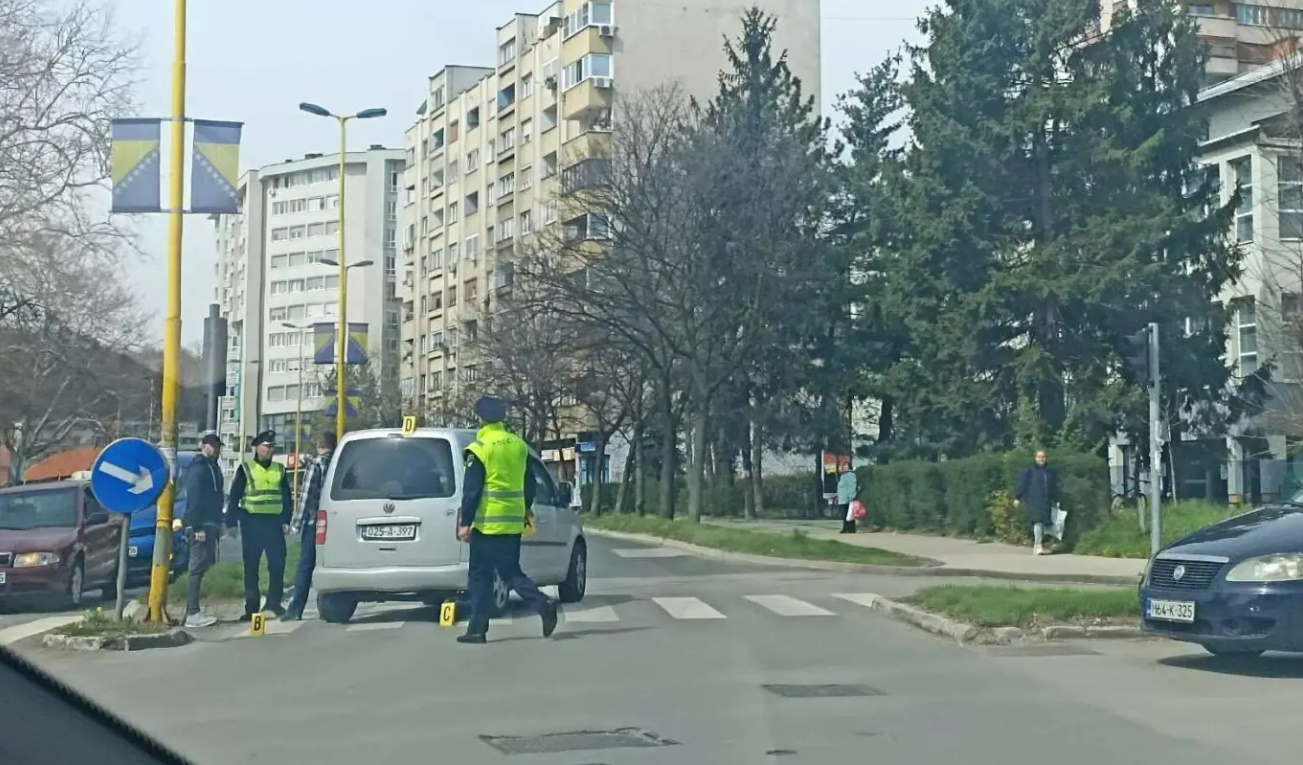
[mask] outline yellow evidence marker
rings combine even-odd
[[[415,434],[418,426],[417,423],[417,418],[414,416],[404,416],[402,423],[402,435],[405,437],[409,437]]]
[[[264,636],[266,633],[266,614],[262,612],[251,614],[250,625],[250,633],[254,636]]]
[[[457,614],[457,603],[454,601],[446,601],[441,604],[440,610],[439,621],[440,627],[450,627],[455,626]]]

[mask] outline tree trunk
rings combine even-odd
[[[708,433],[708,403],[703,396],[697,396],[692,403],[690,432],[691,436],[691,453],[689,459],[689,468],[687,477],[688,503],[687,513],[690,521],[699,523],[702,510],[703,498],[703,486],[706,468]]]
[[[592,494],[592,511],[594,515],[600,515],[602,508],[602,500],[604,492],[605,460],[608,436],[599,429],[595,445],[595,458],[594,469],[595,479],[593,484],[594,488]]]
[[[743,509],[744,519],[753,520],[757,517],[755,512],[753,487],[754,476],[751,447],[752,439],[752,429],[749,424],[743,439],[741,450],[741,460],[743,475]]]
[[[659,514],[666,519],[673,519],[675,510],[674,503],[674,476],[676,457],[677,440],[676,425],[674,421],[673,404],[668,384],[662,391],[661,411],[662,419],[661,448],[661,465],[659,481]]]
[[[634,458],[635,450],[630,448],[626,457],[614,508],[615,514],[628,513],[629,509],[630,492],[633,485]]]
[[[646,481],[644,436],[642,423],[640,419],[634,430],[634,442],[632,452],[635,473],[634,478],[634,510],[640,516],[646,513]]]
[[[755,517],[761,517],[765,510],[765,503],[763,489],[763,440],[760,436],[760,430],[758,426],[753,426],[752,438],[750,440],[750,457],[752,465],[752,479],[748,488],[752,496],[752,503]]]

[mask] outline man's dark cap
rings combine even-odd
[[[263,444],[274,445],[276,438],[276,434],[274,430],[267,430],[257,434],[253,440],[253,446],[258,446]]]
[[[475,403],[475,414],[482,421],[486,423],[496,423],[504,421],[507,415],[507,405],[502,399],[491,396],[484,396]]]
[[[222,441],[218,435],[214,433],[208,433],[201,437],[200,445],[219,447],[223,445]]]

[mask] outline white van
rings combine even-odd
[[[360,602],[414,601],[437,605],[466,590],[469,546],[456,538],[456,522],[461,499],[463,452],[475,439],[475,430],[419,429],[407,437],[399,430],[376,429],[347,433],[338,445],[323,486],[316,531],[317,563],[313,578],[320,618],[331,623],[349,622]],[[536,520],[536,532],[522,541],[521,567],[540,586],[557,585],[562,603],[580,602],[586,590],[587,554],[581,521],[570,503],[573,489],[567,484],[556,485],[541,461],[531,452],[527,468],[536,488],[532,510]],[[493,613],[500,614],[507,606],[510,591],[495,577]]]

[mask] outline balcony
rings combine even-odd
[[[612,44],[615,32],[615,26],[608,25],[590,25],[585,29],[566,40],[563,45],[561,58],[566,61],[572,61],[590,53],[608,54],[612,52]]]
[[[608,77],[590,77],[565,92],[563,103],[563,117],[569,120],[579,120],[592,113],[611,109],[613,98],[612,80]]]

